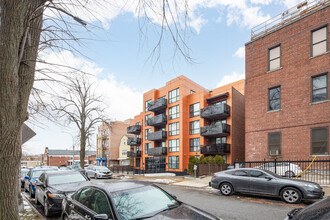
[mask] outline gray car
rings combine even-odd
[[[94,179],[103,178],[112,178],[112,173],[107,167],[103,166],[89,166],[85,168],[85,175],[90,178],[96,178]]]
[[[209,185],[215,188],[220,190],[223,195],[228,196],[236,192],[242,193],[263,195],[267,196],[276,197],[280,197],[284,202],[291,203],[299,203],[303,199],[318,199],[323,198],[324,193],[320,185],[313,182],[290,179],[284,178],[270,171],[251,168],[242,168],[240,169],[236,169],[219,172],[214,174]]]

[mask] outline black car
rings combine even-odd
[[[63,201],[63,206],[62,219],[90,219],[94,220],[99,219],[122,219],[126,220],[133,219],[190,219],[199,219],[197,220],[211,219],[215,220],[220,218],[179,201],[176,197],[168,193],[156,185],[149,183],[133,181],[117,181],[119,182],[105,183],[95,183],[90,186],[83,187],[71,195],[68,195]]]
[[[295,220],[329,220],[330,218],[330,197],[328,197],[324,199],[314,203],[304,208],[297,208],[290,211],[285,219],[286,220],[290,220],[288,219]]]
[[[319,199],[323,198],[324,193],[320,185],[313,182],[291,179],[284,178],[270,171],[252,168],[240,168],[219,172],[214,174],[209,185],[214,188],[219,189],[223,195],[228,196],[235,192],[250,194],[255,194],[274,197],[281,197],[282,200],[288,203],[299,203],[303,199]]]
[[[35,203],[43,205],[45,215],[49,216],[57,212],[57,213],[62,211],[62,201],[66,194],[72,193],[83,186],[90,184],[89,179],[78,171],[66,171],[47,171],[42,173],[37,181],[36,186],[35,199]]]

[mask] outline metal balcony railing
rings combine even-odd
[[[160,98],[156,100],[149,103],[148,104],[148,110],[153,112],[157,112],[163,110],[167,108],[167,99],[163,98]]]
[[[140,134],[141,132],[141,126],[139,125],[135,125],[127,127],[127,133],[130,134]]]
[[[129,137],[127,141],[127,145],[136,146],[140,145],[141,143],[141,139],[139,138],[133,138]]]
[[[230,125],[223,123],[215,123],[208,126],[201,127],[200,132],[201,135],[207,137],[216,137],[225,136],[230,134]]]
[[[165,147],[156,147],[154,148],[149,148],[148,151],[148,155],[150,156],[154,156],[167,155],[167,148]]]
[[[127,151],[127,157],[141,157],[141,151],[137,150],[139,151]]]
[[[201,145],[201,154],[208,155],[218,155],[229,154],[230,152],[230,144],[222,143],[218,144],[213,144],[205,145]]]
[[[160,131],[153,132],[148,134],[147,140],[152,141],[161,141],[166,140],[167,136],[167,132],[165,131],[160,130]]]
[[[147,120],[147,124],[148,126],[152,126],[157,127],[165,125],[167,122],[167,118],[166,114],[162,113],[164,114],[160,114],[150,118]]]
[[[216,105],[214,104],[200,110],[201,112],[201,116],[202,118],[211,119],[218,119],[222,118],[227,117],[230,115],[230,106],[224,103]]]

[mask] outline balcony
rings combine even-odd
[[[219,105],[210,105],[207,107],[200,110],[201,112],[201,117],[207,119],[211,120],[216,119],[218,119],[230,116],[230,106],[224,103],[223,103]]]
[[[157,112],[163,110],[167,108],[167,99],[163,98],[160,98],[156,100],[149,103],[148,104],[148,110],[153,112]]]
[[[141,151],[137,150],[139,151],[127,151],[127,157],[141,157]]]
[[[230,134],[230,125],[223,123],[215,123],[208,126],[201,127],[200,132],[201,135],[207,137],[217,137],[226,136]]]
[[[153,132],[148,134],[147,140],[152,141],[161,141],[166,140],[167,136],[167,132],[165,131],[160,130],[160,131]]]
[[[218,155],[229,154],[230,152],[230,144],[226,144],[222,143],[220,144],[216,144],[202,145],[201,148],[201,154],[208,155]]]
[[[166,114],[161,114],[157,115],[148,119],[147,121],[147,125],[150,126],[158,127],[161,126],[165,125],[167,122],[167,118]]]
[[[127,141],[127,145],[136,146],[140,145],[141,143],[141,139],[139,138],[133,138],[129,137]]]
[[[156,147],[154,148],[149,148],[148,151],[148,155],[150,156],[154,156],[167,155],[167,148],[165,147]]]
[[[141,126],[139,125],[135,125],[127,127],[127,133],[130,134],[140,134],[141,132]]]

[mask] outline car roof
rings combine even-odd
[[[140,181],[134,181],[126,180],[124,181],[119,181],[108,183],[110,182],[94,182],[92,185],[92,187],[94,187],[102,189],[108,192],[108,193],[112,193],[120,191],[125,190],[135,189],[147,186],[149,186],[153,185],[152,183]]]
[[[79,173],[80,173],[79,171],[71,170],[50,170],[52,171],[48,171],[44,172],[49,176],[62,175],[70,174]]]
[[[31,170],[32,172],[37,171],[41,171],[54,170],[58,170],[55,168],[35,168]]]

